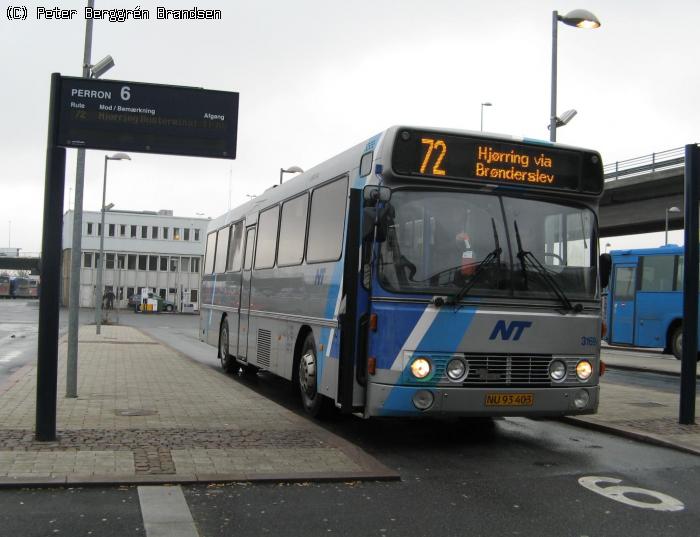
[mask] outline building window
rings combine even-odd
[[[84,256],[84,260],[83,267],[86,268],[92,268],[92,254],[85,251]]]
[[[130,270],[135,270],[136,268],[136,257],[138,257],[134,254],[128,254],[127,261],[127,269]]]
[[[156,226],[152,226],[152,238],[154,239],[158,239],[158,232],[159,228]]]
[[[130,228],[130,237],[132,238],[136,238],[137,236],[137,226],[135,225],[131,225]]]
[[[194,241],[199,241],[200,239],[200,230],[198,229],[194,229]]]
[[[134,295],[135,291],[135,288],[133,287],[127,287],[127,299]]]
[[[93,223],[89,222],[87,224],[87,235],[92,235],[93,233]]]
[[[187,241],[191,240],[189,238],[190,232],[189,228],[184,228],[183,231],[183,240]]]
[[[114,237],[116,232],[116,225],[114,224],[109,224],[108,227],[108,236],[110,237]]]
[[[190,302],[197,302],[198,300],[198,290],[194,289],[193,288],[190,292]]]
[[[180,228],[173,228],[173,240],[181,240],[180,232]]]
[[[105,269],[114,269],[115,255],[114,253],[107,253],[105,259],[106,265]]]
[[[125,267],[125,257],[127,257],[123,254],[119,254],[118,256],[117,254],[117,268],[122,269],[126,268]]]
[[[149,271],[157,271],[158,267],[158,256],[152,255],[150,256],[149,257]]]
[[[179,259],[178,257],[170,257],[170,271],[172,272],[176,272],[178,271]]]
[[[141,229],[141,238],[143,239],[147,239],[148,229],[148,227],[146,226],[142,226]]]
[[[200,258],[198,257],[195,257],[191,258],[191,272],[195,273],[199,273],[200,267]]]
[[[100,255],[99,253],[95,253],[94,255],[95,263],[95,268],[99,268],[100,266]]]
[[[190,258],[188,257],[182,257],[180,261],[180,267],[182,272],[187,272],[190,266]]]
[[[159,290],[159,296],[163,299],[167,298],[166,297],[166,290],[162,288],[160,289]]]
[[[147,264],[148,256],[144,255],[139,255],[138,262],[138,266],[139,270],[141,270],[145,271],[147,268]]]
[[[126,225],[122,225],[124,224],[120,225],[120,234],[119,232],[120,237],[122,237],[126,236]]]
[[[97,236],[101,236],[102,234],[102,224],[100,223],[98,223],[97,228]]]
[[[163,227],[163,231],[162,236],[163,239],[168,239],[168,235],[169,229],[168,227]]]
[[[169,288],[169,293],[173,295],[176,294],[177,290],[176,288]]]
[[[168,257],[166,256],[161,256],[160,259],[160,271],[166,271],[167,273],[168,267]]]

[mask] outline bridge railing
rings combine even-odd
[[[656,172],[685,166],[684,165],[685,151],[684,147],[681,147],[668,150],[608,164],[604,166],[604,179],[606,182],[624,178],[642,175],[651,173],[652,175]]]

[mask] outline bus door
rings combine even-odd
[[[635,290],[636,286],[636,265],[630,264],[620,264],[615,266],[613,277],[612,296],[608,298],[611,302],[611,334],[610,343],[626,344],[630,345],[634,343]]]
[[[237,356],[247,362],[248,337],[251,302],[251,272],[253,260],[254,247],[256,230],[255,226],[246,228],[243,266],[241,282],[240,312],[239,319],[239,325],[236,331],[238,335],[237,342],[238,351]]]

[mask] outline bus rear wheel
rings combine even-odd
[[[310,332],[306,337],[302,346],[297,369],[297,382],[303,406],[306,412],[313,417],[321,417],[327,414],[330,404],[329,400],[324,396],[318,392],[318,366],[317,355],[313,336]]]
[[[676,359],[681,360],[682,358],[682,342],[683,330],[682,326],[678,326],[674,331],[672,336],[671,343],[671,349],[673,354]]]
[[[219,353],[222,369],[227,372],[231,373],[236,371],[236,361],[234,356],[229,353],[229,328],[227,320],[225,319],[221,322],[219,341]]]

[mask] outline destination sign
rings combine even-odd
[[[57,145],[65,147],[235,159],[236,151],[239,94],[235,92],[216,91],[190,87],[159,85],[120,81],[61,77],[60,115]]]
[[[449,179],[485,181],[505,185],[577,191],[594,194],[602,192],[603,181],[601,159],[596,153],[571,149],[549,147],[544,145],[505,141],[491,138],[480,138],[400,129],[395,142],[392,163],[394,172],[401,175],[420,176]]]

